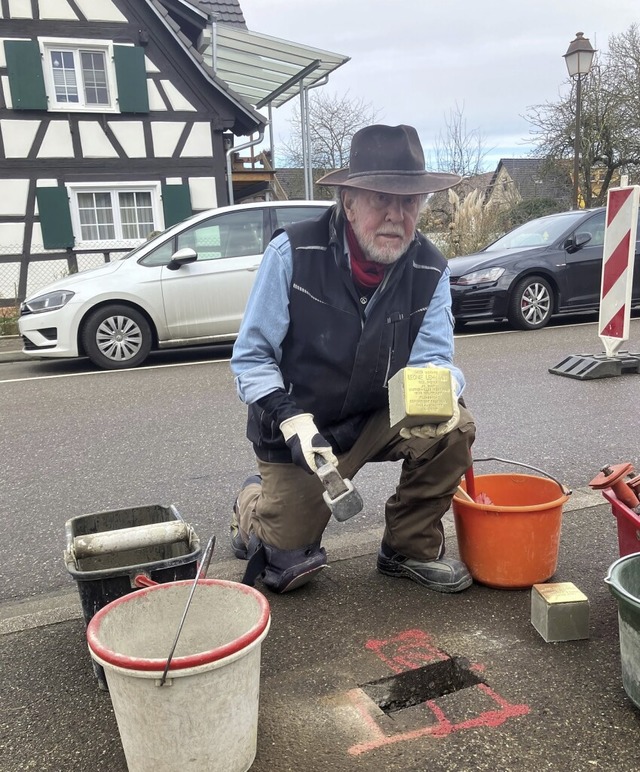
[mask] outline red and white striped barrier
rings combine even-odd
[[[602,274],[599,326],[599,336],[604,345],[607,356],[613,357],[621,346],[629,337],[632,284],[634,265],[640,186],[631,186],[622,188],[613,188],[608,191]]]

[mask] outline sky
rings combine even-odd
[[[568,76],[563,56],[578,30],[584,33],[596,50],[605,51],[610,34],[625,33],[633,23],[640,23],[640,0],[536,0],[527,3],[514,0],[299,0],[239,0],[249,30],[348,56],[351,60],[332,73],[323,91],[365,101],[378,111],[378,122],[394,125],[402,123],[415,125],[428,155],[441,132],[446,132],[445,119],[457,107],[462,109],[467,131],[479,130],[487,150],[486,171],[492,171],[501,157],[524,157],[531,151],[530,125],[524,116],[531,106],[555,101],[569,92]],[[273,112],[275,145],[289,133],[291,106],[297,99]]]

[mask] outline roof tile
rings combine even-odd
[[[505,158],[501,159],[496,174],[501,163],[514,183],[521,197],[526,200],[533,198],[545,197],[560,199],[567,195],[570,189],[570,180],[565,171],[545,158]]]
[[[247,27],[239,1],[240,0],[197,0],[197,5],[211,13],[215,14],[219,22],[240,26],[246,29]]]

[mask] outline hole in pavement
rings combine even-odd
[[[471,670],[469,661],[461,657],[452,657],[388,677],[364,684],[360,687],[387,715],[422,703],[484,682]]]

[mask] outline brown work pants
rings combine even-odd
[[[463,474],[471,464],[470,448],[475,437],[475,427],[471,413],[461,404],[461,416],[457,428],[437,439],[401,438],[397,429],[390,429],[388,409],[380,410],[371,416],[352,449],[338,458],[341,476],[352,479],[366,462],[402,461],[400,479],[395,492],[386,502],[384,540],[391,548],[407,557],[423,560],[441,557],[444,553],[444,536],[441,521]],[[331,516],[331,512],[321,497],[324,489],[318,477],[307,473],[295,465],[286,463],[268,463],[258,460],[258,470],[262,478],[262,485],[250,485],[241,492],[238,501],[238,520],[241,534],[246,541],[252,531],[265,543],[281,549],[296,549],[319,542]]]

